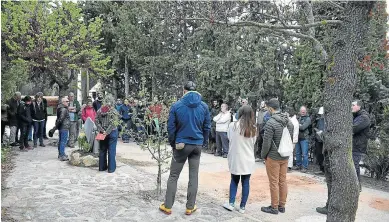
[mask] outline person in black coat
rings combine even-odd
[[[34,133],[33,137],[34,147],[35,149],[37,146],[37,141],[39,138],[39,142],[41,147],[45,147],[44,143],[43,142],[43,136],[44,132],[45,120],[47,117],[46,107],[43,101],[43,94],[38,93],[35,97],[35,100],[30,107],[31,107],[31,112],[33,123]]]
[[[354,119],[353,120],[353,138],[352,155],[359,183],[360,189],[361,191],[360,176],[360,169],[359,162],[361,161],[362,155],[366,153],[368,142],[368,137],[370,126],[370,119],[369,115],[365,110],[361,109],[363,105],[361,101],[356,101],[352,103],[352,111]]]
[[[5,132],[5,127],[10,124],[8,124],[8,111],[7,111],[9,106],[7,105],[9,104],[2,103],[1,106],[1,143],[3,144],[4,141],[3,140]]]
[[[99,93],[97,98],[93,103],[93,108],[94,108],[96,112],[101,108],[103,99],[103,94],[101,93]]]
[[[31,107],[31,103],[32,101],[30,96],[26,96],[23,100],[23,101],[19,106],[18,110],[19,122],[19,126],[21,130],[20,147],[20,151],[24,152],[33,149],[33,148],[29,146],[28,141],[28,132],[30,131],[32,122]]]
[[[42,98],[43,105],[45,108],[45,114],[43,130],[43,139],[48,139],[46,131],[46,128],[48,116],[47,110],[48,104],[47,99],[44,98],[43,96],[44,96],[42,92],[38,92],[37,95],[37,96]]]
[[[21,100],[21,93],[19,92],[15,92],[14,96],[8,102],[8,108],[7,113],[8,111],[8,117],[10,129],[10,137],[9,141],[11,146],[19,146],[19,144],[17,142],[17,133],[19,129],[18,118],[18,108],[20,104]]]

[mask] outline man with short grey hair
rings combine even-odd
[[[59,152],[58,157],[60,161],[64,161],[68,160],[68,156],[65,153],[65,149],[68,138],[68,134],[70,126],[69,113],[68,107],[69,101],[69,100],[65,97],[61,99],[61,104],[58,105],[57,110],[57,117],[54,128],[49,131],[49,136],[52,137],[56,129],[60,130],[59,131],[59,134],[58,151]]]
[[[18,120],[17,114],[19,105],[20,105],[21,99],[21,93],[19,92],[15,92],[13,98],[11,98],[8,102],[9,109],[8,110],[8,115],[10,130],[10,137],[9,141],[11,146],[18,146],[20,145],[16,142],[17,140],[17,134],[19,121]]]
[[[69,113],[70,123],[69,136],[68,147],[73,148],[74,148],[74,144],[77,139],[78,135],[77,134],[77,130],[79,117],[79,113],[81,109],[81,107],[79,103],[75,98],[74,93],[70,92],[68,96],[69,103],[68,107]]]
[[[300,110],[299,125],[299,134],[298,138],[299,138],[298,142],[296,145],[296,166],[292,169],[297,170],[301,170],[301,172],[306,173],[308,168],[309,160],[309,137],[310,131],[309,133],[309,128],[311,125],[311,120],[308,114],[307,109],[305,106],[301,106]]]

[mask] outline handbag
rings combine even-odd
[[[97,140],[101,140],[99,141],[104,140],[105,140],[106,136],[105,134],[100,133],[99,132],[95,138]]]

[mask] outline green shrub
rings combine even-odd
[[[366,158],[364,160],[364,165],[370,172],[372,177],[374,177],[378,180],[385,180],[389,173],[389,105],[384,110],[384,118],[379,127],[379,137],[373,141],[369,141]]]

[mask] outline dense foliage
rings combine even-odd
[[[27,74],[31,80],[35,80],[42,76],[51,80],[51,85],[55,83],[62,89],[67,89],[72,81],[76,76],[74,71],[82,69],[89,69],[94,73],[101,76],[107,75],[111,72],[106,66],[110,59],[102,51],[100,40],[102,20],[97,17],[90,21],[87,26],[83,20],[82,9],[76,4],[72,2],[59,2],[25,1],[19,2],[7,1],[2,3],[2,49],[6,51],[5,60],[12,64],[18,63],[22,60],[27,69]]]

